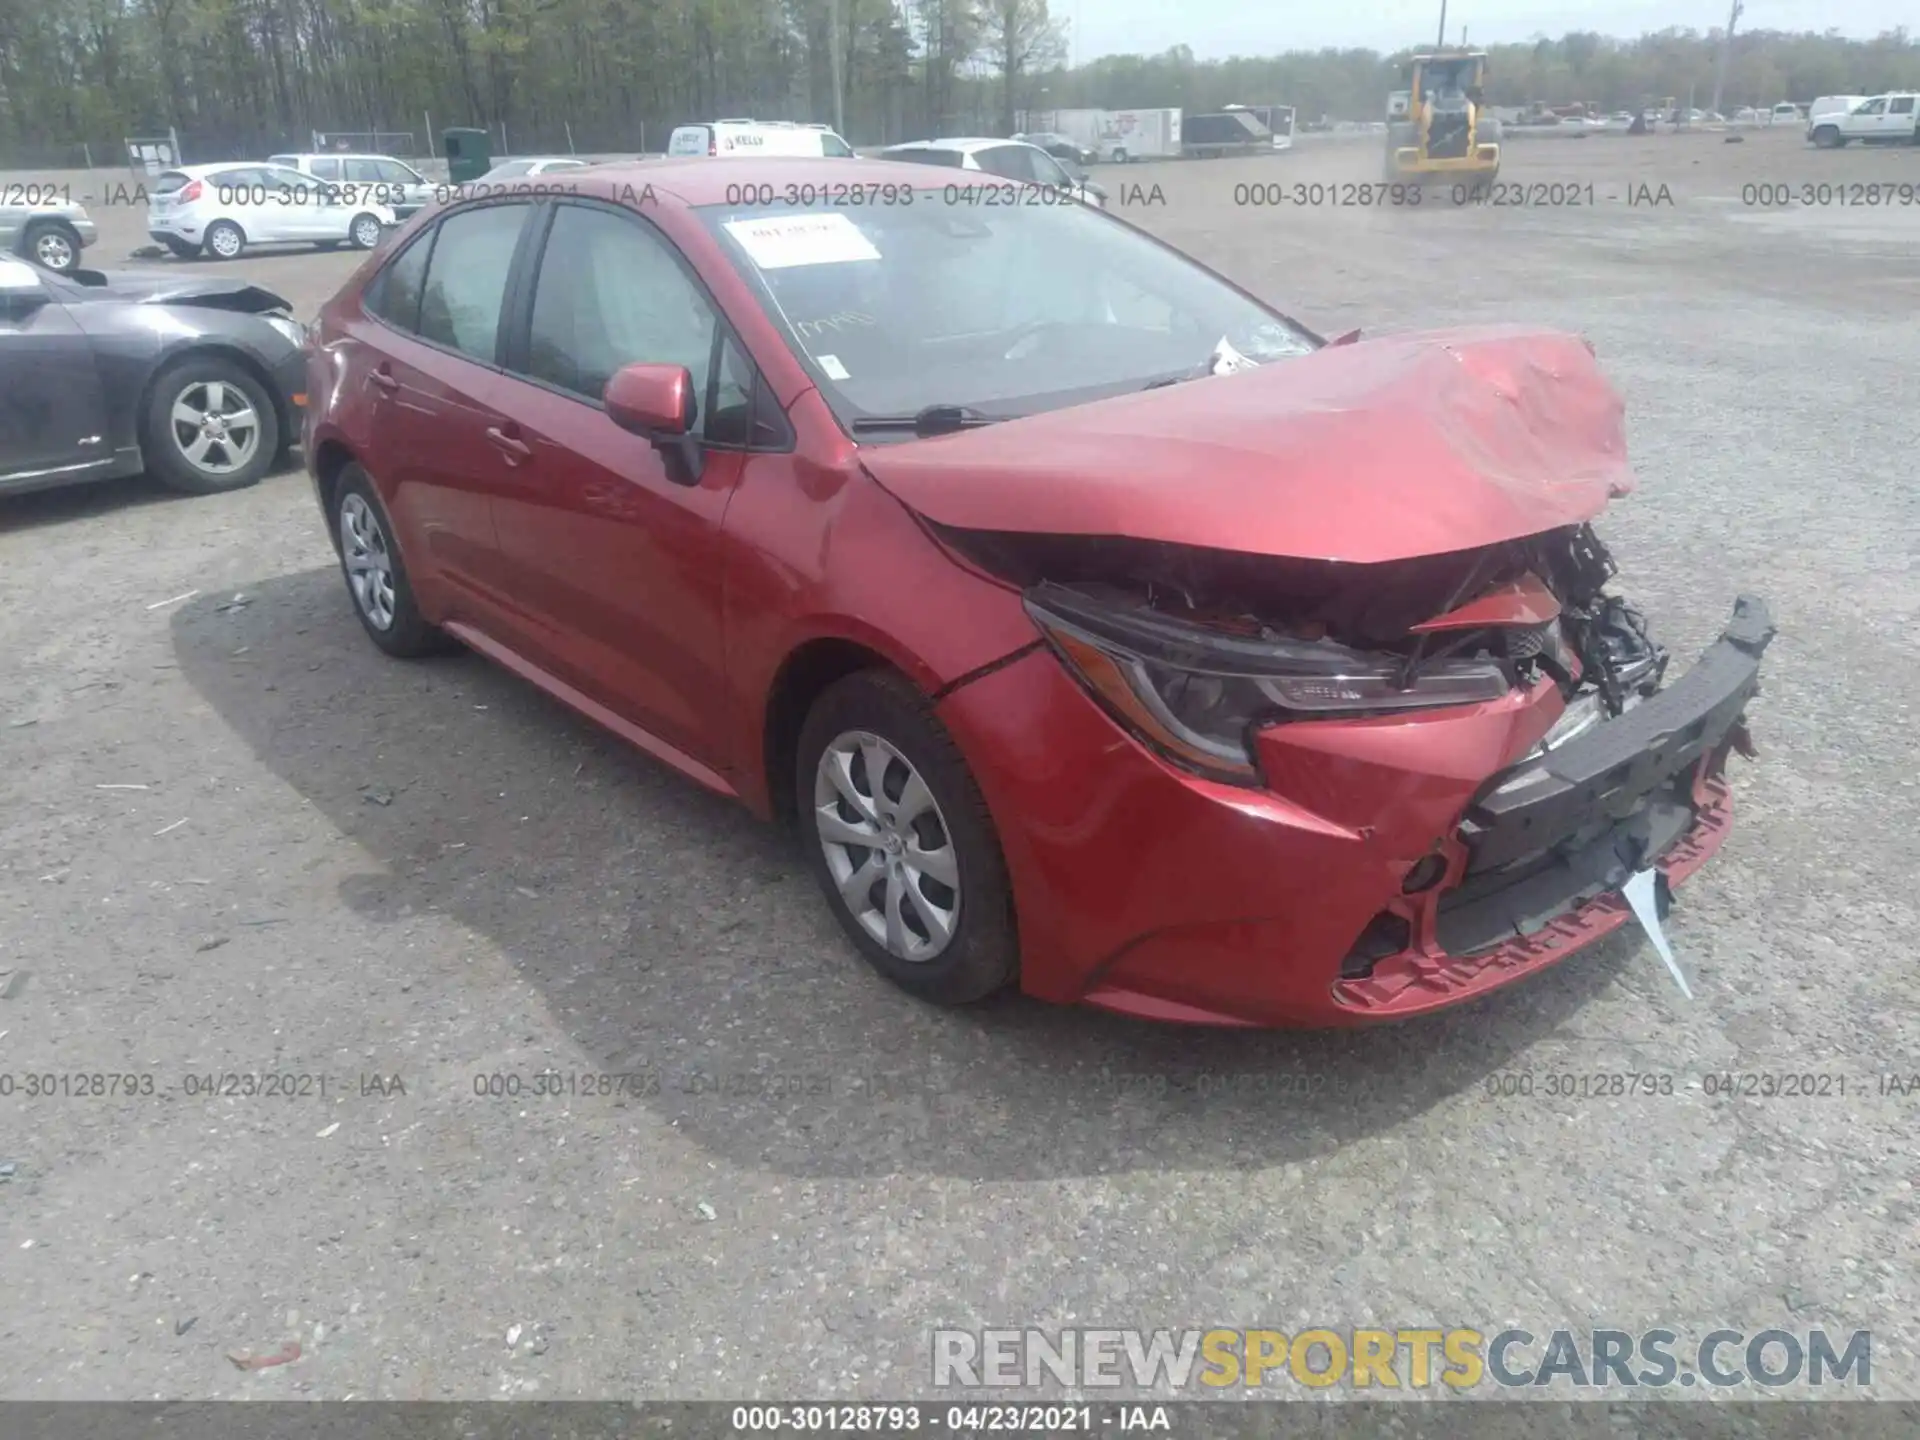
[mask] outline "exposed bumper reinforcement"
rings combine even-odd
[[[1650,794],[1720,747],[1740,721],[1746,704],[1757,691],[1760,659],[1776,632],[1764,602],[1742,595],[1726,630],[1684,677],[1627,712],[1538,759],[1500,773],[1468,811],[1458,834],[1469,852],[1469,872],[1490,870],[1536,854],[1596,824],[1627,819]]]

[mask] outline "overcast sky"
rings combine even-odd
[[[1075,59],[1081,63],[1106,53],[1157,53],[1184,42],[1200,60],[1328,47],[1365,47],[1387,52],[1436,39],[1439,0],[1375,0],[1357,5],[1340,0],[1288,0],[1248,3],[1243,0],[1050,0],[1050,9],[1079,32]],[[1469,44],[1501,43],[1581,29],[1629,37],[1675,25],[1705,31],[1725,23],[1729,0],[1448,0],[1448,37],[1457,43],[1461,24],[1467,25]],[[1904,23],[1912,25],[1920,11],[1914,0],[1746,0],[1741,29],[1839,30],[1848,35],[1869,37]]]

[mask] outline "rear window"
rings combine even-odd
[[[704,125],[678,128],[669,139],[669,153],[678,155],[707,153],[711,140],[711,130]]]
[[[950,168],[965,168],[965,156],[961,151],[946,149],[899,149],[882,152],[882,159],[942,166]]]
[[[156,179],[154,193],[164,195],[176,193],[186,187],[191,181],[192,177],[180,170],[163,171]]]

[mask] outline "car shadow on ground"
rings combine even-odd
[[[633,1097],[733,1164],[801,1176],[928,1174],[988,1180],[1184,1169],[1257,1168],[1313,1156],[1412,1120],[1566,1026],[1620,973],[1634,947],[1621,937],[1515,990],[1423,1022],[1343,1033],[1229,1031],[1156,1026],[1011,996],[960,1012],[926,1007],[893,989],[857,960],[789,841],[733,803],[703,792],[476,656],[404,664],[383,657],[362,636],[335,571],[326,568],[245,584],[253,603],[223,612],[202,598],[171,618],[180,671],[247,747],[375,862],[342,886],[342,903],[377,925],[438,912],[501,949],[582,1052],[548,1057],[557,1068],[637,1075]],[[396,942],[384,980],[413,963]],[[452,968],[423,983],[459,984]]]
[[[0,491],[0,531],[20,531],[84,521],[107,513],[128,511],[151,505],[205,501],[217,503],[218,497],[193,495],[171,489],[154,476],[144,473],[127,477],[59,486],[9,495]],[[305,472],[299,449],[296,445],[256,483],[263,484]]]

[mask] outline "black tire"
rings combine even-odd
[[[425,620],[417,604],[390,519],[369,476],[358,464],[348,463],[337,477],[328,511],[328,520],[354,614],[373,643],[385,653],[399,659],[423,658],[455,648],[449,637]],[[345,539],[342,516],[356,503],[373,523],[388,562],[391,597],[391,621],[381,626],[355,586],[352,554]]]
[[[213,494],[246,488],[259,482],[284,451],[280,420],[269,395],[259,381],[235,363],[215,354],[186,356],[169,364],[152,383],[142,421],[141,443],[147,471],[170,489],[191,494]],[[230,399],[232,390],[243,395],[254,418],[251,449],[239,439],[245,428],[222,423],[222,435],[197,461],[190,452],[192,426],[176,416],[177,404],[211,415],[216,408],[226,416],[237,412]]]
[[[164,242],[167,249],[177,258],[183,260],[190,260],[201,254],[201,247],[176,238],[168,238]]]
[[[355,249],[370,250],[378,247],[383,231],[383,226],[377,215],[366,211],[355,216],[349,227],[348,243]]]
[[[244,231],[232,221],[220,220],[209,226],[204,239],[206,253],[212,258],[222,260],[237,260],[244,253],[247,243]]]
[[[57,221],[41,221],[28,226],[21,240],[21,253],[32,262],[55,274],[68,274],[78,268],[83,247],[79,235],[67,224]]]
[[[830,908],[865,960],[882,975],[918,998],[946,1006],[980,1001],[1010,985],[1018,975],[1018,937],[1010,884],[995,830],[983,798],[961,754],[925,696],[902,676],[887,670],[868,670],[844,678],[818,696],[804,724],[797,745],[796,792],[801,843]],[[849,732],[865,732],[883,740],[918,773],[935,800],[938,830],[943,828],[957,865],[958,918],[946,947],[930,959],[916,961],[897,956],[863,926],[840,894],[821,836],[816,781],[822,757],[835,741]],[[877,788],[892,796],[906,771],[892,764]],[[877,787],[862,771],[869,795]],[[877,846],[865,852],[870,857],[882,855]]]
[[[1821,126],[1814,131],[1812,138],[1813,144],[1818,148],[1828,149],[1841,148],[1846,142],[1835,126]]]

